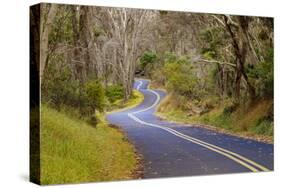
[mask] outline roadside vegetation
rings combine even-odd
[[[59,60],[57,63],[49,66],[46,70],[42,88],[41,126],[41,184],[47,184],[70,183],[128,179],[136,178],[134,173],[139,167],[139,157],[135,150],[134,146],[129,143],[125,134],[114,126],[109,126],[105,119],[105,113],[113,110],[132,107],[140,103],[143,99],[143,95],[139,92],[134,90],[128,100],[124,99],[124,91],[120,85],[109,85],[105,87],[100,80],[90,78],[82,84],[75,80],[72,76],[68,68],[60,69],[52,66],[61,66]]]
[[[88,81],[80,91],[75,86],[75,82],[73,83],[61,76],[57,78],[53,77],[48,79],[49,83],[44,85],[46,93],[42,92],[43,100],[43,105],[41,111],[41,184],[48,184],[68,183],[98,181],[129,179],[136,178],[134,173],[139,167],[139,157],[135,150],[134,146],[129,143],[125,134],[114,126],[109,126],[105,119],[105,112],[120,109],[132,107],[140,103],[143,99],[143,95],[135,89],[128,100],[123,100],[123,90],[118,86],[111,86],[106,89],[97,81]],[[83,98],[80,98],[77,92],[83,92]]]
[[[242,133],[252,137],[258,135],[267,136],[267,140],[273,141],[273,63],[272,65],[273,57],[271,51],[269,57],[266,56],[267,62],[262,62],[258,65],[251,67],[247,72],[249,80],[255,86],[255,97],[251,98],[247,86],[242,86],[240,95],[236,96],[234,87],[232,87],[233,83],[227,83],[227,81],[232,82],[235,80],[235,75],[230,74],[224,84],[229,84],[229,86],[223,86],[222,92],[219,83],[219,73],[216,65],[210,65],[208,69],[212,70],[203,77],[196,72],[201,68],[193,63],[186,57],[179,57],[174,54],[165,54],[164,61],[156,66],[160,66],[151,73],[153,82],[151,87],[164,88],[168,91],[168,95],[158,108],[158,115],[170,120],[196,124],[205,124],[228,130],[235,133]]]
[[[194,106],[188,110],[184,110],[177,107],[178,103],[175,98],[171,98],[176,96],[169,95],[160,105],[157,110],[157,115],[165,119],[174,121],[187,123],[197,125],[207,126],[207,128],[212,128],[209,126],[212,126],[220,131],[220,130],[224,131],[225,130],[238,135],[255,138],[268,142],[273,143],[273,122],[268,116],[272,110],[272,100],[268,100],[260,101],[256,104],[246,105],[240,105],[236,110],[232,112],[228,112],[227,109],[231,108],[231,101],[228,106],[224,103],[219,103],[215,105],[212,109],[207,112],[200,113],[200,109],[194,105],[191,100],[190,106]],[[194,110],[198,110],[197,112]]]
[[[45,105],[41,109],[41,119],[42,117],[41,127],[41,184],[48,184],[75,183],[81,182],[102,181],[111,180],[132,179],[133,175],[133,172],[138,164],[137,157],[134,148],[127,140],[123,133],[119,130],[108,126],[105,121],[101,119],[95,129],[93,126],[79,118],[69,115],[68,112],[58,111]]]
[[[165,89],[168,93],[166,99],[159,105],[157,114],[162,117],[169,120],[179,121],[188,123],[208,125],[235,133],[251,136],[256,136],[267,137],[268,141],[273,142],[273,60],[272,19],[266,18],[253,18],[218,15],[209,16],[205,15],[195,16],[191,26],[198,34],[193,35],[193,41],[187,42],[190,46],[188,47],[182,44],[182,40],[188,40],[188,36],[184,35],[185,28],[183,23],[190,18],[187,16],[180,17],[177,13],[169,12],[162,12],[160,18],[162,21],[156,28],[164,28],[169,31],[178,31],[179,36],[177,36],[180,41],[174,38],[173,32],[162,32],[160,38],[159,44],[160,48],[143,53],[138,69],[143,71],[144,75],[152,80],[151,87]],[[170,48],[170,43],[175,43],[174,48]]]
[[[136,106],[142,102],[144,98],[143,94],[137,90],[133,90],[132,94],[129,99],[130,100],[119,99],[115,101],[108,107],[107,111],[108,113],[115,112],[123,110],[130,108],[132,108]]]
[[[71,108],[78,109],[78,115],[86,119],[92,125],[97,124],[96,114],[107,109],[112,110],[126,105],[127,100],[134,97],[132,89],[135,72],[151,80],[153,85],[167,90],[170,96],[165,102],[170,105],[161,105],[159,109],[161,113],[183,114],[182,119],[190,119],[237,131],[244,131],[264,135],[273,135],[273,63],[274,56],[273,43],[273,19],[265,17],[255,17],[207,14],[194,14],[178,12],[141,10],[118,8],[109,8],[47,4],[41,6],[43,17],[33,16],[34,26],[42,21],[44,30],[40,30],[42,38],[42,42],[40,54],[40,76],[42,83],[42,94],[43,102],[56,109]]]
[[[109,126],[104,119],[105,112],[131,107],[139,103],[143,98],[142,94],[133,90],[133,83],[137,72],[140,76],[150,79],[153,87],[166,89],[169,95],[157,109],[165,118],[195,123],[205,123],[235,132],[245,132],[273,137],[273,61],[274,57],[273,42],[273,19],[264,17],[252,17],[160,11],[139,9],[114,8],[70,5],[44,4],[31,9],[31,30],[35,38],[31,42],[34,47],[31,52],[34,56],[31,63],[35,63],[40,75],[40,93],[42,105],[41,113],[42,167],[41,180],[45,184],[124,179],[129,178],[137,164],[137,157],[133,147],[127,141],[122,132]],[[37,48],[40,41],[40,49]]]
[[[41,128],[41,184],[50,184],[84,182],[114,180],[129,179],[136,178],[134,174],[139,165],[139,157],[135,150],[134,146],[130,144],[122,131],[113,126],[108,125],[105,119],[105,113],[108,111],[132,107],[140,103],[143,99],[143,95],[139,92],[134,90],[128,100],[124,100],[124,92],[121,86],[117,85],[109,85],[106,87],[98,80],[90,79],[84,83],[79,88],[79,83],[73,79],[68,69],[63,69],[63,72],[57,72],[60,70],[49,66],[46,70],[42,88]],[[59,60],[56,65],[59,65]]]
[[[50,184],[94,181],[115,180],[136,178],[134,173],[140,164],[134,146],[129,143],[125,134],[114,125],[109,125],[105,119],[106,112],[118,110],[135,106],[143,100],[143,94],[133,89],[134,75],[134,65],[137,55],[136,48],[127,48],[127,57],[121,57],[123,46],[129,46],[135,44],[130,33],[125,33],[118,25],[123,18],[119,14],[124,10],[106,9],[101,9],[93,7],[51,4],[42,4],[31,9],[31,29],[34,34],[40,34],[40,49],[33,49],[35,54],[40,54],[40,65],[36,65],[40,68],[41,94],[41,125],[40,129],[41,149],[41,170],[40,179],[42,184]],[[143,15],[147,11],[127,12],[129,17],[134,16],[134,20]],[[134,36],[138,36],[140,26],[133,28]],[[110,30],[112,25],[116,26],[115,31]],[[107,25],[103,23],[115,22],[117,23]],[[112,19],[112,10],[116,16]]]

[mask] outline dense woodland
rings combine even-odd
[[[165,111],[175,109],[184,112],[184,116],[202,116],[221,106],[223,116],[236,112],[239,108],[240,113],[249,112],[260,104],[265,104],[261,114],[254,121],[254,125],[261,125],[260,131],[273,127],[273,19],[264,17],[253,17],[164,11],[83,6],[76,6],[49,4],[42,4],[40,17],[35,18],[40,24],[40,75],[42,92],[41,96],[43,102],[59,110],[66,107],[78,109],[81,116],[89,117],[91,122],[95,125],[96,119],[95,112],[107,110],[117,100],[128,100],[132,96],[133,83],[135,78],[140,76],[150,79],[153,87],[166,89],[169,95],[165,103],[160,106],[159,111]],[[272,131],[267,134],[272,136]],[[165,106],[170,108],[165,110]]]

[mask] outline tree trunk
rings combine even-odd
[[[89,17],[90,7],[86,6],[81,6],[80,11],[79,28],[79,32],[81,43],[81,47],[83,48],[82,63],[82,71],[81,69],[82,78],[83,82],[87,76],[88,75],[90,74],[90,66],[91,60],[89,52],[89,43],[91,39],[92,41],[90,34],[89,21]]]
[[[240,62],[242,65],[241,73],[243,76],[246,82],[248,90],[249,90],[250,99],[253,100],[256,98],[256,94],[254,86],[251,84],[246,73],[244,69],[244,64],[246,59],[246,55],[249,50],[251,47],[249,41],[247,32],[248,28],[248,24],[249,24],[248,18],[244,16],[240,16],[238,20],[239,20],[240,31],[240,35],[242,40],[242,45],[243,61]]]
[[[75,69],[74,68],[75,75],[75,79],[80,80],[78,81],[82,82],[83,78],[82,74],[83,64],[81,60],[81,48],[79,40],[80,37],[79,32],[79,12],[77,6],[72,6],[72,20],[73,38],[73,43],[74,47],[73,52],[73,61]]]
[[[47,15],[45,19],[45,14],[43,14],[44,9],[47,9],[48,4],[42,4],[41,6],[40,25],[41,23],[40,30],[40,45],[41,43],[40,50],[40,81],[43,77],[44,71],[46,67],[47,63],[49,46],[49,35],[51,31],[52,25],[56,15],[58,7],[58,5],[54,4],[49,4],[50,7],[47,13]]]
[[[232,29],[228,19],[227,16],[224,16],[224,19],[227,30],[231,36],[232,40],[232,46],[233,44],[235,54],[237,59],[236,68],[235,89],[235,96],[239,101],[240,95],[241,81],[242,75],[246,81],[250,96],[251,100],[255,99],[255,89],[251,84],[245,72],[244,67],[246,61],[246,57],[248,52],[249,46],[247,37],[246,33],[248,28],[248,18],[243,16],[240,16],[238,20],[239,22],[238,31],[238,35],[236,36]]]

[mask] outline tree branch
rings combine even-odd
[[[214,60],[200,59],[197,61],[202,62],[211,63],[215,63],[223,65],[228,65],[234,67],[236,67],[236,65],[231,63],[226,62],[222,62]]]

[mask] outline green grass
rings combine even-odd
[[[132,173],[137,165],[136,153],[133,147],[119,130],[107,126],[103,120],[95,128],[73,116],[69,116],[64,113],[55,110],[47,106],[43,105],[41,109],[41,165],[41,184],[55,184],[72,183],[98,181],[128,179],[132,179]]]
[[[127,109],[132,108],[136,106],[142,102],[144,98],[143,94],[137,90],[133,90],[133,92],[130,98],[126,101],[122,100],[118,100],[113,103],[107,111],[109,111],[109,113],[115,112]]]
[[[273,122],[266,120],[262,120],[255,126],[251,127],[251,131],[257,134],[260,134],[272,136],[273,134]]]

